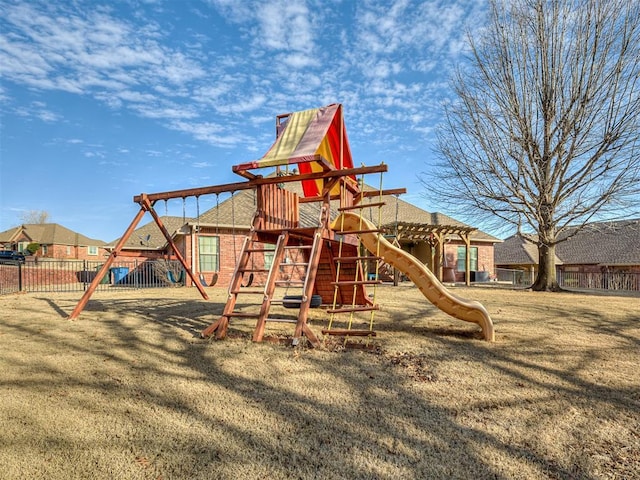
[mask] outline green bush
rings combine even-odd
[[[36,253],[40,248],[40,244],[36,242],[32,242],[27,245],[26,250],[32,255]]]

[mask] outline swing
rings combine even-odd
[[[206,281],[203,273],[199,272],[199,280],[202,286],[206,287],[210,287],[214,286],[217,282],[218,278],[218,272],[215,272],[209,285]],[[199,196],[196,196],[196,209],[197,219],[196,232],[198,240],[198,248],[199,246],[200,224],[200,213],[199,200]],[[218,207],[218,203],[217,199],[219,194],[216,194],[216,208]],[[216,224],[216,232],[218,227]]]
[[[167,271],[167,276],[170,282],[174,284],[180,284],[184,283],[185,277],[185,271],[181,270],[177,279],[176,278],[174,273],[171,269]]]

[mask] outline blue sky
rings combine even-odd
[[[441,116],[440,103],[451,95],[447,82],[452,69],[465,59],[465,30],[480,27],[486,6],[477,0],[440,1],[238,0],[23,1],[1,0],[0,5],[0,231],[19,224],[24,211],[46,210],[53,221],[93,238],[109,241],[121,235],[139,208],[132,200],[133,195],[241,181],[230,166],[262,157],[274,140],[275,115],[342,102],[355,165],[387,163],[390,170],[384,177],[384,188],[406,187],[409,193],[403,198],[427,210],[436,210],[424,201],[418,175],[434,165],[433,134]],[[182,200],[169,202],[167,213],[182,216]],[[215,195],[200,198],[200,212],[215,205]],[[196,215],[195,199],[187,199],[187,217]],[[164,205],[158,205],[159,213],[165,214]]]

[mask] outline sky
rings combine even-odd
[[[341,102],[355,166],[388,163],[383,188],[407,188],[403,199],[429,211],[437,210],[426,202],[420,177],[426,180],[436,161],[434,133],[442,117],[441,104],[452,96],[448,81],[455,68],[465,61],[467,31],[481,27],[487,5],[478,0],[269,0],[119,0],[106,2],[75,0],[0,0],[0,232],[21,224],[26,211],[47,211],[50,220],[92,238],[109,241],[120,237],[139,209],[133,195],[244,181],[230,170],[233,165],[261,158],[275,140],[275,115]],[[194,217],[215,205],[215,195],[186,199],[185,215]],[[183,215],[182,199],[155,205],[160,214]]]

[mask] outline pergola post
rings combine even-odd
[[[468,234],[464,235],[461,234],[460,236],[465,244],[465,285],[470,287],[470,239]]]

